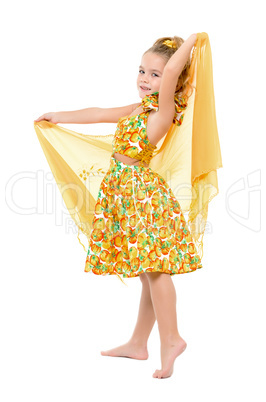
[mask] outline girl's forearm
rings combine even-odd
[[[191,51],[197,39],[197,35],[196,34],[192,34],[179,48],[168,61],[165,67],[166,68],[171,71],[178,77],[181,73],[191,53]]]
[[[99,114],[100,108],[96,107],[91,107],[93,108],[89,108],[73,111],[64,111],[56,112],[56,118],[58,122],[59,123],[63,123],[84,124],[97,123],[99,118]]]

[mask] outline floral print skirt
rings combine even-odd
[[[95,208],[85,266],[85,272],[92,272],[98,275],[105,275],[118,274],[124,277],[135,277],[145,272],[160,272],[172,275],[191,272],[203,267],[179,204],[171,189],[162,176],[153,171],[150,167],[129,165],[119,161],[111,155],[110,166],[101,183]]]

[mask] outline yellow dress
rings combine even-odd
[[[44,120],[33,124],[43,150],[69,212],[77,227],[88,238],[88,243],[85,271],[97,274],[114,274],[126,277],[134,277],[146,271],[157,271],[172,274],[191,272],[202,267],[203,245],[203,238],[207,217],[209,201],[218,193],[217,169],[222,167],[221,154],[216,121],[214,95],[212,77],[212,63],[209,39],[207,33],[199,33],[192,54],[190,74],[193,91],[185,105],[184,98],[176,102],[176,117],[170,129],[154,148],[148,139],[146,132],[146,124],[150,110],[158,107],[154,101],[154,95],[143,100],[144,112],[137,116],[123,117],[119,120],[115,134],[97,136],[81,134]],[[149,167],[124,164],[113,157],[114,151],[149,163]],[[183,212],[189,212],[187,223],[184,217]]]

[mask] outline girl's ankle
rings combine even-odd
[[[140,348],[147,349],[147,341],[145,341],[142,339],[131,338],[129,342],[130,343],[135,346]]]

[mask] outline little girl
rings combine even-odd
[[[90,108],[69,112],[46,113],[35,120],[34,126],[57,182],[62,180],[63,171],[68,171],[69,165],[60,171],[60,178],[55,166],[60,163],[60,159],[54,160],[51,152],[47,151],[47,132],[51,131],[53,136],[61,130],[84,141],[81,135],[56,126],[57,123],[88,123],[111,122],[117,123],[117,128],[112,140],[109,167],[101,181],[94,207],[89,231],[84,231],[89,241],[85,270],[100,275],[109,275],[114,274],[125,277],[139,277],[142,283],[142,291],[137,322],[131,338],[125,345],[100,353],[105,356],[120,356],[143,360],[148,358],[147,344],[149,336],[157,319],[161,345],[161,369],[154,372],[153,377],[164,378],[172,376],[175,359],[186,349],[187,344],[178,331],[176,312],[176,294],[171,275],[192,272],[202,267],[201,259],[196,244],[197,237],[192,235],[197,231],[190,230],[184,217],[182,209],[166,179],[166,172],[164,177],[149,166],[156,154],[160,156],[158,166],[163,166],[174,178],[179,157],[179,149],[176,145],[177,131],[188,111],[188,104],[194,88],[198,89],[197,97],[201,92],[202,78],[192,81],[193,70],[199,72],[202,54],[198,56],[196,65],[191,62],[191,51],[199,41],[199,51],[208,48],[208,34],[193,34],[185,41],[178,37],[165,37],[157,40],[152,47],[143,54],[137,79],[137,89],[141,102],[117,108]],[[216,162],[209,165],[206,171],[200,164],[201,174],[193,184],[198,196],[199,177],[209,184],[207,179],[221,163],[219,143],[214,113],[212,130],[203,129],[204,135],[216,136],[216,149],[209,150]],[[98,151],[98,160],[99,164],[102,156],[99,150],[103,150],[108,141],[104,136],[100,141],[90,136],[85,137],[89,137],[91,154]],[[207,204],[215,194],[208,192],[204,200],[204,209],[194,208],[191,221],[198,215],[195,210],[206,217]],[[200,151],[202,145],[198,145],[201,161],[210,157],[206,150]],[[194,98],[194,121],[199,111],[198,104]],[[192,143],[196,141],[200,134],[195,138],[194,132],[198,132],[198,124],[193,133]],[[88,172],[83,169],[79,177]],[[93,198],[89,192],[90,204]],[[217,187],[217,182],[212,185]]]

